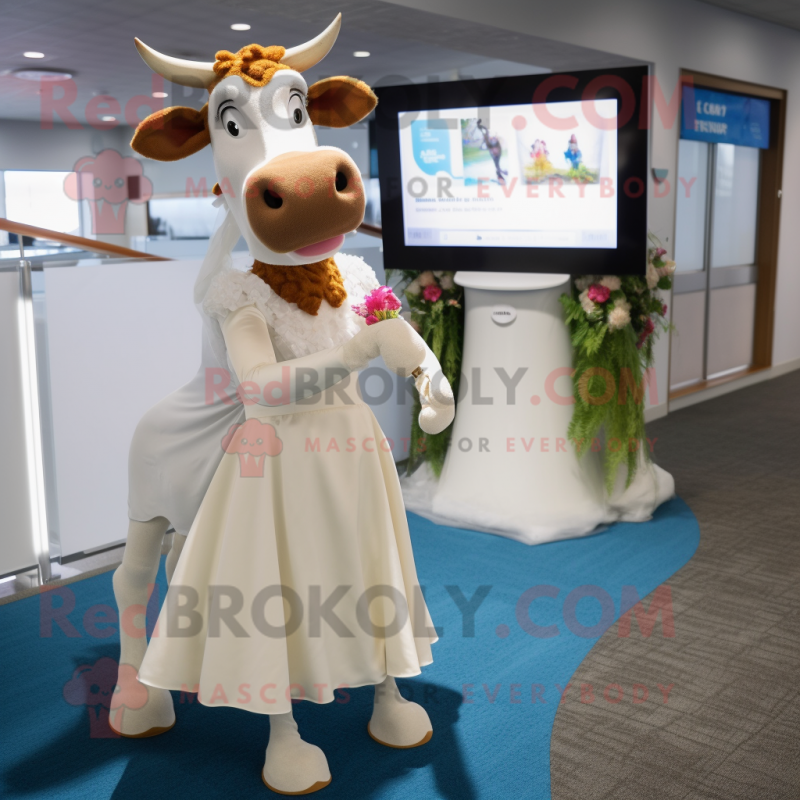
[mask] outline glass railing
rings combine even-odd
[[[58,261],[71,262],[82,261],[87,257],[104,259],[115,258],[158,260],[171,260],[171,257],[196,257],[204,253],[206,240],[198,241],[199,249],[196,245],[191,252],[183,253],[176,251],[168,256],[142,250],[123,247],[109,243],[28,225],[0,218],[0,230],[11,234],[17,241],[6,244],[0,244],[0,260],[26,258],[35,266],[39,260],[46,259],[51,263]],[[375,238],[382,238],[379,212],[365,215],[365,220],[356,232]],[[132,237],[136,244],[151,237]],[[372,208],[374,213],[375,206],[373,202]]]
[[[0,363],[8,365],[6,380],[0,382],[0,404],[5,412],[0,425],[0,470],[8,477],[0,485],[0,506],[15,523],[13,536],[0,537],[0,577],[37,567],[40,584],[58,578],[61,558],[105,547],[123,537],[127,455],[135,422],[156,402],[194,374],[202,324],[191,301],[195,277],[203,255],[176,254],[171,258],[0,219],[0,230],[12,234],[18,241],[0,245]],[[362,256],[383,282],[381,228],[368,222],[346,237],[343,252]],[[101,448],[85,432],[104,430]],[[103,385],[93,379],[102,364]],[[87,402],[87,385],[93,402]]]
[[[0,217],[0,230],[16,236],[17,242],[0,247],[0,258],[25,258],[32,260],[41,256],[55,256],[66,255],[73,259],[77,253],[83,252],[103,256],[153,260],[168,260],[161,256],[146,253],[113,244],[16,222]],[[24,244],[27,238],[29,245]]]

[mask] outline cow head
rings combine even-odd
[[[353,160],[341,149],[318,145],[313,124],[344,128],[366,117],[378,101],[367,85],[352,78],[333,77],[308,86],[301,73],[318,63],[328,52],[337,38],[341,18],[340,14],[320,36],[295,48],[248,46],[236,53],[218,51],[215,62],[201,63],[166,56],[135,40],[141,56],[153,70],[174,83],[209,89],[209,103],[200,111],[182,107],[164,109],[148,117],[138,127],[130,146],[142,155],[160,160],[178,160],[211,144],[218,181],[216,193],[223,193],[254,258],[264,263],[285,266],[313,263],[338,252],[345,234],[355,229],[363,219],[365,200],[360,174]]]

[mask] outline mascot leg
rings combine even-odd
[[[177,532],[173,533],[173,542],[166,560],[165,566],[167,581],[171,584],[173,575],[179,559],[187,537]]]
[[[368,733],[378,743],[391,747],[403,749],[420,746],[428,742],[432,736],[432,726],[427,713],[423,707],[402,697],[397,686],[394,678],[390,676],[382,683],[375,686],[375,696],[373,714],[368,727]]]
[[[265,763],[262,773],[262,780],[269,789],[280,794],[294,795],[309,794],[325,787],[332,781],[326,758],[321,749],[302,740],[292,713],[289,713],[270,715],[270,734]]]
[[[120,658],[120,671],[130,666],[138,673],[147,648],[147,641],[144,632],[144,610],[147,606],[150,584],[154,583],[160,560],[163,539],[170,522],[160,516],[148,522],[130,521],[128,536],[122,563],[113,575],[113,586],[119,612],[121,649]],[[119,705],[110,713],[111,727],[122,736],[136,738],[153,736],[169,730],[176,722],[170,691],[140,684],[135,677],[120,678],[115,690]],[[125,610],[136,605],[142,610],[135,615]],[[146,689],[146,699],[143,703],[142,688]],[[141,636],[131,635],[140,630]]]

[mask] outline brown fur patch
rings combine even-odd
[[[285,48],[281,46],[270,46],[264,47],[256,44],[252,44],[240,49],[236,54],[226,50],[218,51],[215,56],[215,62],[213,68],[218,77],[209,87],[209,94],[223,78],[239,75],[245,82],[255,87],[263,87],[269,82],[277,70],[289,69],[288,65],[281,64],[280,60],[285,55]]]
[[[138,125],[131,141],[131,146],[134,151],[149,158],[162,161],[175,161],[196,153],[210,143],[210,134],[208,126],[208,108],[207,104],[200,110],[184,107],[172,107],[161,110],[150,115]]]
[[[308,92],[308,112],[313,124],[338,128],[347,127],[366,117],[377,106],[378,99],[367,84],[354,78],[339,76],[320,80],[310,86]]]
[[[332,256],[321,261],[306,265],[294,266],[284,266],[268,265],[256,260],[250,271],[263,280],[283,299],[289,303],[296,303],[299,309],[313,316],[317,315],[323,299],[335,308],[341,307],[347,296],[342,277]]]

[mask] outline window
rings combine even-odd
[[[64,181],[71,172],[41,171],[25,171],[9,170],[4,172],[5,200],[6,217],[10,220],[55,231],[81,235],[79,203],[68,197],[64,188]]]

